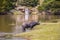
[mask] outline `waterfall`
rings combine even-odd
[[[25,8],[25,21],[28,21],[29,15],[29,9],[27,8]]]
[[[15,34],[23,32],[22,28],[20,24],[20,23],[22,20],[20,16],[22,15],[14,15],[16,21],[15,26],[13,29],[13,33],[15,33]],[[24,16],[25,21],[24,19],[25,22],[22,23],[24,24],[27,20],[28,22],[29,14],[29,9],[27,7],[25,10],[25,18]]]

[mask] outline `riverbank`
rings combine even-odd
[[[34,28],[32,31],[28,32],[26,32],[14,35],[17,37],[21,37],[26,38],[29,40],[60,40],[60,30],[59,32],[60,28],[60,23],[51,23],[53,24],[49,23],[45,23],[47,24],[41,24],[35,27]]]

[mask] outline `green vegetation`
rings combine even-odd
[[[50,4],[56,0],[44,0],[42,4],[43,5],[41,5],[37,8],[41,7],[39,8],[42,8],[43,6],[44,10],[46,10],[52,6],[52,4]],[[49,7],[49,5],[50,5],[50,6]],[[40,10],[41,10],[42,9],[40,9]]]
[[[15,5],[12,0],[0,0],[0,12],[3,12],[13,9],[14,4]]]
[[[39,4],[38,1],[40,0],[22,0],[24,1],[20,3],[20,5],[27,6],[32,6],[33,7],[38,5]]]
[[[51,13],[54,13],[59,12],[60,8],[60,1],[58,0],[44,0],[44,1],[41,6],[38,7],[39,12],[40,11],[43,10],[47,11],[45,10],[51,10]]]
[[[34,30],[31,30],[33,31],[22,33],[14,35],[18,37],[23,37],[28,39],[31,40],[60,40],[60,30],[59,32],[60,28],[60,23],[44,23],[46,24],[41,24],[35,27]]]
[[[59,12],[60,8],[60,0],[44,0],[42,4],[42,6],[41,4],[38,8],[39,11],[50,10],[51,10],[52,14],[53,13]],[[0,0],[0,12],[3,12],[13,9],[16,4],[17,0]],[[19,1],[19,5],[27,6],[31,7],[30,6],[34,7],[38,5],[39,5],[39,0],[22,0],[24,1],[21,0],[21,3],[20,0]]]

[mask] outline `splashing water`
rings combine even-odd
[[[27,7],[25,10],[25,21],[28,21],[29,15],[29,9]]]
[[[23,32],[22,28],[20,24],[20,23],[22,20],[20,16],[22,15],[16,15],[15,18],[16,22],[13,33],[15,33],[15,34]],[[24,19],[26,20],[23,21],[28,21],[29,15],[29,9],[27,7],[25,10],[25,15]]]
[[[21,21],[20,16],[21,15],[16,15],[16,19],[15,17],[16,22],[15,27],[13,29],[13,33],[18,34],[16,33],[21,33],[22,32],[22,28],[20,24],[20,19]]]

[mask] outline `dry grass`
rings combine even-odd
[[[32,31],[19,34],[16,34],[15,36],[27,38],[29,40],[29,39],[32,40],[60,40],[60,30],[59,32],[60,28],[60,23],[52,24],[54,23],[50,24],[41,24],[35,27]]]

